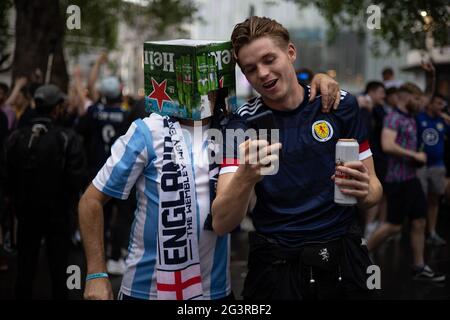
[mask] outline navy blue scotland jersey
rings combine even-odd
[[[343,236],[356,217],[357,211],[355,207],[339,206],[334,203],[334,182],[331,178],[335,171],[335,147],[339,139],[356,139],[360,145],[360,153],[359,160],[363,160],[371,156],[366,129],[362,124],[360,117],[360,110],[355,97],[341,89],[341,100],[337,110],[327,114],[321,112],[321,99],[320,95],[309,103],[309,87],[304,85],[305,94],[303,102],[293,111],[282,111],[272,110],[282,143],[281,157],[278,174],[266,176],[255,186],[257,201],[252,213],[253,222],[257,231],[276,239],[285,246],[294,247],[300,246],[307,242],[326,241]],[[250,129],[246,119],[251,116],[269,110],[260,97],[256,97],[238,109],[227,125],[227,129]],[[225,157],[232,157],[223,163],[220,174],[236,172],[238,163],[238,150],[236,141],[227,141],[225,134]]]
[[[119,105],[104,105],[100,103],[96,103],[88,108],[87,113],[81,118],[77,127],[77,131],[83,136],[84,144],[86,149],[89,169],[91,177],[92,179],[100,169],[111,154],[111,147],[117,138],[121,133],[122,127],[126,119],[127,112],[122,109]]]

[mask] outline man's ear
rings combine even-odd
[[[297,51],[295,45],[291,42],[290,42],[287,49],[288,51],[288,55],[289,59],[293,64],[296,59],[296,55]]]

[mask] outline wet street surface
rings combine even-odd
[[[389,241],[381,246],[373,255],[374,263],[380,266],[381,274],[381,282],[380,299],[397,300],[395,299],[407,300],[411,299],[416,300],[441,299],[450,300],[450,282],[448,278],[450,271],[450,254],[449,245],[437,247],[426,245],[426,262],[435,270],[447,274],[447,280],[443,283],[420,282],[412,280],[411,271],[412,256],[409,244],[408,229],[405,229],[401,237]],[[242,299],[241,295],[243,284],[247,270],[246,264],[248,251],[247,239],[248,233],[244,231],[232,233],[231,273],[232,277],[231,282],[233,291],[237,299]],[[49,271],[45,256],[45,248],[40,253],[40,260],[33,297],[35,299],[51,299],[51,292]],[[8,271],[0,271],[0,299],[14,299],[14,285],[16,274],[16,255],[9,253],[5,253],[9,267]],[[450,208],[441,209],[437,232],[449,243],[450,241]],[[70,256],[70,264],[80,266],[82,273],[82,279],[84,279],[85,262],[82,247],[79,245],[72,248]],[[121,276],[110,276],[115,295],[116,297],[119,290],[121,281]],[[69,291],[69,299],[82,299],[83,288]]]

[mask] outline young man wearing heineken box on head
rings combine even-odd
[[[113,295],[105,266],[103,239],[103,205],[112,197],[127,199],[132,186],[136,185],[138,202],[131,234],[125,272],[122,283],[120,296],[124,299],[232,299],[229,268],[230,246],[228,233],[220,236],[213,232],[210,213],[211,203],[215,196],[215,189],[220,163],[214,163],[208,160],[218,146],[205,132],[211,128],[219,128],[224,118],[224,112],[234,108],[234,62],[231,56],[231,44],[227,42],[214,42],[187,40],[144,43],[144,65],[146,94],[149,110],[153,112],[149,117],[134,122],[126,134],[118,139],[111,149],[111,156],[86,191],[79,203],[80,226],[87,259],[87,275],[84,297],[88,299],[112,299]],[[327,96],[335,96],[339,91],[337,83],[326,75],[318,75],[313,81],[313,87]],[[324,103],[324,108],[329,110],[331,106]]]

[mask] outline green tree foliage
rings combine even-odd
[[[71,54],[77,54],[84,51],[88,48],[97,47],[102,47],[108,49],[114,48],[116,44],[117,32],[117,28],[120,17],[120,11],[122,4],[122,0],[104,0],[100,1],[84,0],[60,0],[61,4],[62,16],[68,17],[66,11],[68,6],[73,5],[80,7],[81,19],[81,29],[66,30],[65,44],[71,49]]]
[[[368,32],[373,32],[375,40],[371,45],[375,52],[379,53],[380,42],[383,41],[387,43],[392,51],[398,51],[402,43],[407,44],[410,48],[417,49],[426,49],[425,41],[427,34],[431,35],[434,40],[434,46],[439,47],[449,45],[449,35],[450,23],[449,18],[450,8],[448,0],[403,0],[399,1],[385,0],[287,0],[297,3],[301,8],[310,5],[314,5],[324,17],[329,25],[329,39],[333,39],[339,31],[343,29],[356,31],[360,34],[364,34]],[[366,22],[370,15],[366,9],[371,5],[378,5],[381,10],[380,29],[368,30]],[[422,12],[426,13],[426,17],[422,16]]]
[[[12,6],[13,5],[12,0],[2,0],[0,3],[0,70],[8,68],[4,64],[9,56],[5,49],[8,42],[10,40],[10,36],[8,32],[8,16],[7,14]]]
[[[81,52],[87,47],[102,47],[109,50],[115,48],[117,44],[118,23],[122,21],[135,29],[137,33],[152,30],[155,38],[164,36],[166,31],[173,28],[179,33],[183,31],[182,24],[191,22],[197,9],[192,1],[188,0],[150,0],[146,1],[146,5],[139,5],[121,0],[104,0],[100,1],[84,0],[61,0],[64,11],[70,5],[78,5],[81,9],[81,30],[66,30],[66,43],[74,54]],[[66,12],[62,13],[66,16]]]
[[[13,53],[6,50],[6,43],[15,40],[15,50],[12,68],[13,80],[16,76],[27,75],[38,67],[45,75],[48,58],[52,51],[54,56],[54,66],[52,70],[52,79],[63,88],[66,88],[68,79],[64,55],[65,49],[69,49],[69,55],[76,55],[93,47],[109,50],[114,49],[117,45],[118,26],[120,22],[124,22],[136,29],[136,36],[143,34],[150,34],[155,39],[182,32],[182,25],[192,21],[197,10],[193,0],[140,0],[141,5],[122,0],[104,0],[98,1],[84,0],[0,0],[0,72],[10,70],[3,65]],[[66,29],[66,19],[72,14],[67,12],[67,8],[71,5],[76,5],[80,8],[81,18],[81,28],[70,30]],[[9,36],[7,31],[12,6],[16,12],[15,35]]]

